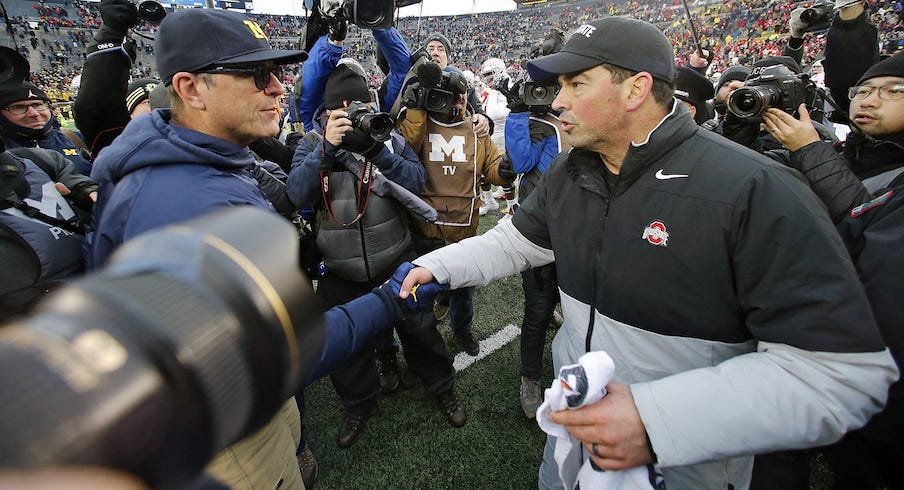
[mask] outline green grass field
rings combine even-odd
[[[519,401],[520,373],[519,337],[459,372],[456,377],[456,387],[467,405],[468,421],[464,427],[456,429],[447,424],[437,407],[421,386],[383,396],[379,403],[379,413],[369,420],[365,433],[357,443],[348,449],[339,449],[335,441],[338,429],[343,419],[343,410],[328,378],[321,379],[306,390],[305,422],[308,439],[319,462],[320,475],[316,486],[317,490],[380,489],[532,489],[537,486],[537,473],[546,436],[533,421],[524,417]],[[520,326],[523,310],[523,294],[519,275],[476,289],[473,331],[478,340],[486,339],[508,325]],[[811,469],[811,490],[828,490],[831,479],[823,463],[817,458]],[[439,325],[451,354],[459,353],[446,320]],[[543,385],[547,387],[553,374],[547,344]],[[481,233],[497,223],[498,214],[481,218]],[[547,343],[555,333],[548,331]]]

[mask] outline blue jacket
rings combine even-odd
[[[302,78],[303,82],[302,93],[298,101],[298,112],[306,132],[314,129],[313,119],[317,110],[323,103],[326,82],[344,52],[344,46],[337,46],[329,43],[326,35],[322,35],[315,43],[309,53],[309,57],[302,66]],[[386,57],[390,67],[386,94],[380,102],[380,110],[388,110],[397,98],[406,74],[411,66],[410,53],[406,44],[395,26],[388,29],[372,31],[378,48]]]
[[[508,115],[504,129],[506,151],[516,173],[523,174],[519,195],[519,201],[523,202],[539,182],[540,176],[546,172],[554,159],[561,151],[566,150],[570,147],[562,143],[557,123],[557,118],[550,114],[533,116],[528,112],[516,112]]]
[[[156,110],[148,117],[137,118],[130,123],[116,141],[99,155],[92,170],[92,178],[99,184],[98,201],[93,211],[94,230],[89,239],[88,268],[100,267],[118,245],[138,234],[162,226],[186,220],[226,206],[249,205],[274,210],[260,189],[253,175],[248,170],[255,162],[249,149],[195,131],[170,124],[170,110]]]
[[[12,124],[4,118],[0,116],[0,132],[7,148],[40,148],[57,151],[62,154],[73,163],[77,172],[88,177],[91,171],[91,162],[84,158],[74,142],[63,133],[57,126],[53,117],[44,128],[36,130]]]
[[[148,117],[137,118],[130,123],[116,141],[105,149],[94,164],[92,175],[99,185],[98,201],[93,211],[95,229],[89,240],[89,267],[101,267],[117,246],[136,235],[155,228],[183,221],[228,206],[251,205],[275,212],[248,169],[254,161],[250,150],[211,136],[170,124],[170,110],[156,110]],[[375,334],[391,326],[399,313],[398,306],[383,295],[370,294],[344,305],[331,309],[325,315],[326,335],[317,370],[307,382],[312,381],[344,360]]]

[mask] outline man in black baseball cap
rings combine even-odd
[[[402,292],[435,279],[455,289],[481,284],[555,261],[564,321],[552,345],[555,369],[579,363],[589,351],[605,351],[615,363],[607,396],[578,410],[555,410],[548,399],[537,411],[537,420],[565,426],[572,445],[550,435],[539,474],[539,488],[595,488],[591,463],[601,470],[630,470],[624,478],[677,488],[748,488],[754,454],[835,440],[879,410],[897,371],[876,330],[855,271],[824,208],[800,178],[766,158],[699,128],[674,95],[674,54],[664,35],[654,25],[625,18],[608,17],[579,26],[560,52],[528,63],[533,80],[556,77],[561,87],[553,104],[573,149],[559,154],[515,215],[489,231],[418,258],[403,283]],[[820,302],[814,302],[812,292],[798,286],[820,277]],[[773,243],[794,243],[787,247],[763,247],[758,239],[768,235]],[[811,424],[811,420],[831,420],[832,424]]]

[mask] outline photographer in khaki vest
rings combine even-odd
[[[438,220],[434,223],[416,223],[414,231],[415,245],[419,253],[425,253],[476,234],[479,217],[479,183],[482,177],[489,183],[503,186],[511,184],[515,176],[511,164],[492,142],[488,135],[478,136],[474,123],[466,110],[467,83],[459,70],[451,66],[441,69],[434,63],[427,63],[417,68],[418,80],[403,92],[403,102],[407,108],[399,120],[399,130],[418,155],[426,170],[427,181],[421,197],[438,211]],[[450,323],[456,339],[465,352],[475,357],[479,352],[479,345],[473,337],[471,330],[473,311],[473,287],[450,291],[447,306],[444,298],[438,298],[437,317],[442,318],[445,310],[451,311]]]

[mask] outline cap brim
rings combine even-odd
[[[537,81],[545,81],[555,78],[561,74],[572,73],[585,70],[603,63],[603,61],[592,57],[568,52],[560,51],[560,52],[538,58],[527,63],[527,70],[532,80]]]
[[[220,60],[216,63],[225,63],[234,64],[251,63],[267,61],[272,61],[276,64],[280,65],[297,63],[305,61],[309,56],[305,51],[293,50],[284,50],[264,49],[257,51],[244,54],[230,58]]]

